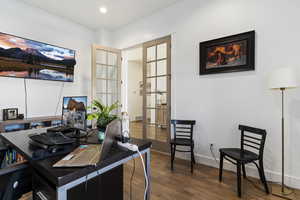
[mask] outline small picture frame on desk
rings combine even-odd
[[[18,108],[7,108],[9,109],[4,109],[3,112],[3,121],[10,120],[14,120],[18,119]]]

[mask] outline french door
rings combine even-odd
[[[107,105],[111,105],[116,102],[120,100],[120,87],[121,83],[120,79],[121,55],[121,51],[117,49],[110,48],[97,45],[93,45],[92,48],[92,99],[100,100],[103,104]]]
[[[144,87],[143,98],[143,132],[144,138],[151,140],[153,144],[153,148],[161,151],[168,152],[169,150],[170,131],[170,127],[171,91],[171,37],[170,36],[148,42],[143,44],[143,83]]]

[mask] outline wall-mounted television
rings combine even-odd
[[[60,81],[73,82],[74,78],[74,68],[76,64],[75,55],[75,50],[73,50],[31,40],[0,32],[0,76],[21,78],[40,79],[47,80]]]

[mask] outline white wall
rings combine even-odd
[[[300,43],[299,12],[300,2],[296,0],[287,1],[271,0],[226,0],[186,0],[178,3],[153,15],[126,26],[114,32],[114,46],[118,48],[124,48],[166,35],[172,35],[172,118],[197,120],[195,134],[197,158],[199,162],[214,165],[209,149],[209,144],[214,142],[216,150],[221,147],[239,147],[239,133],[237,129],[239,123],[266,129],[268,133],[265,154],[265,164],[269,178],[279,181],[281,167],[280,96],[279,92],[269,90],[267,84],[267,77],[275,68],[288,66],[299,67],[299,49]],[[247,31],[256,30],[256,71],[214,75],[199,76],[199,42]],[[287,139],[286,146],[286,169],[289,179],[288,184],[300,188],[300,159],[299,155],[300,131],[300,96],[299,89],[287,91],[286,112]]]
[[[95,40],[96,44],[98,44],[104,46],[110,47],[114,44],[111,43],[113,42],[112,35],[111,31],[108,30],[103,28],[100,28],[95,31],[96,41]]]
[[[27,5],[15,0],[0,0],[1,7],[0,18],[0,31],[11,34],[72,49],[76,50],[76,58],[77,64],[75,67],[75,78],[74,83],[64,83],[63,96],[74,95],[90,95],[91,91],[91,45],[95,40],[95,32],[62,18],[55,16],[36,8]],[[27,80],[28,92],[28,117],[54,115],[59,99],[59,94],[63,84],[62,82],[35,80]],[[0,104],[0,109],[12,107],[19,107],[20,113],[24,113],[24,79],[8,78],[0,77],[0,89],[1,93]],[[61,107],[62,103],[60,102],[57,114],[61,113]]]
[[[142,61],[129,61],[128,64],[128,85],[127,89],[128,95],[128,112],[130,119],[130,121],[135,121],[137,116],[138,117],[142,117],[143,115],[143,107],[142,109],[143,98],[140,94],[140,83],[143,79],[143,72]]]

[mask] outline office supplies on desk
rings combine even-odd
[[[79,147],[59,161],[52,166],[55,167],[77,167],[94,166],[98,163],[100,156],[102,145],[80,145]]]
[[[53,165],[53,167],[80,167],[92,165],[96,165],[106,158],[113,145],[116,141],[115,138],[121,134],[121,124],[120,120],[113,120],[107,127],[105,133],[105,138],[102,144],[86,145],[82,145],[80,146],[68,155],[58,162]]]

